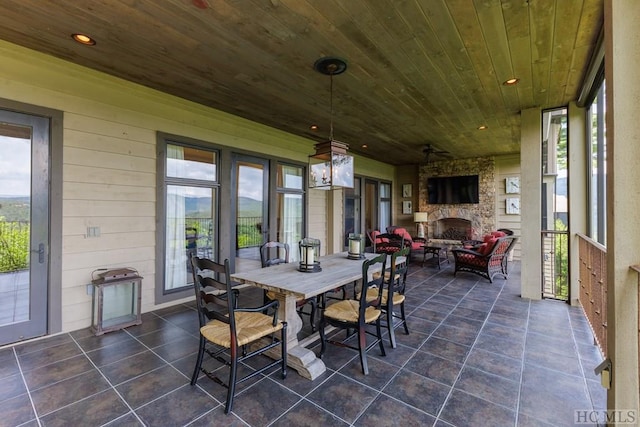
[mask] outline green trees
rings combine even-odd
[[[22,270],[28,267],[29,240],[30,232],[30,227],[28,222],[24,221],[7,221],[2,217],[0,217],[0,272],[6,272]]]
[[[554,259],[555,263],[555,283],[556,295],[557,299],[568,300],[569,269],[568,248],[568,240],[567,227],[560,219],[556,219],[555,224],[556,231],[564,231],[565,233],[556,234],[554,241],[555,248],[554,246],[555,255]]]

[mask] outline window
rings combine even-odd
[[[384,230],[391,225],[391,185],[387,183],[380,183],[379,190],[380,190],[379,207],[379,226],[381,230]]]
[[[588,165],[589,198],[588,211],[589,231],[589,236],[603,245],[606,245],[606,140],[605,115],[605,82],[603,81],[597,93],[596,97],[588,110],[587,124],[588,128],[587,135],[591,137],[586,141],[589,145],[587,151],[590,155],[590,161]]]
[[[344,188],[344,238],[343,245],[345,249],[348,248],[348,237],[350,233],[354,233],[363,234],[364,232],[361,225],[361,205],[362,201],[361,194],[361,179],[356,177],[354,180],[354,184],[353,188]]]
[[[189,258],[192,254],[216,259],[218,196],[218,171],[217,164],[219,155],[216,151],[163,139],[159,146],[162,157],[159,156],[159,174],[164,177],[161,196],[158,201],[159,209],[158,217],[163,219],[158,241],[162,243],[162,255],[159,259],[162,282],[161,291],[157,292],[158,303],[177,298],[185,297],[184,292],[191,292],[192,278]]]
[[[276,237],[279,242],[288,243],[291,249],[290,254],[290,261],[294,262],[299,260],[298,247],[298,242],[303,238],[304,222],[304,167],[282,164],[278,164],[277,169],[277,235]]]
[[[375,230],[385,231],[387,227],[391,225],[391,184],[389,183],[366,179],[365,184],[364,201],[365,211],[365,221],[366,231]]]

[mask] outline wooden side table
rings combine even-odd
[[[431,246],[425,245],[423,251],[423,259],[422,266],[424,266],[427,261],[432,261],[437,264],[438,268],[441,269],[441,265],[445,263],[445,262],[449,263],[448,252],[447,247],[435,246]],[[427,258],[427,254],[431,254],[431,258]]]

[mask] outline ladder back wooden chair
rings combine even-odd
[[[397,348],[395,333],[395,328],[403,324],[405,334],[409,335],[405,312],[405,296],[406,280],[411,252],[411,248],[407,246],[399,251],[392,253],[391,258],[390,267],[384,273],[384,281],[381,295],[378,288],[369,288],[367,291],[367,300],[375,304],[378,302],[383,314],[383,319],[388,330],[390,344],[393,348]],[[398,313],[393,309],[397,307],[401,311]],[[383,273],[374,273],[377,276]],[[356,295],[359,299],[360,294]]]
[[[323,310],[319,329],[321,341],[321,349],[318,357],[322,358],[326,350],[327,343],[343,347],[347,347],[359,351],[363,375],[369,374],[366,352],[378,344],[382,355],[386,356],[382,339],[380,321],[382,312],[380,306],[382,295],[384,274],[374,275],[369,273],[371,268],[377,267],[384,273],[387,254],[381,254],[369,260],[365,260],[362,265],[362,290],[358,299],[347,299],[338,301],[330,305]],[[328,339],[325,330],[327,324],[347,331],[346,337],[342,340]],[[377,300],[369,301],[366,297],[368,290],[375,287],[379,293]],[[357,347],[348,342],[351,337],[350,330],[355,330],[357,334]],[[375,334],[367,329],[368,326],[375,326]],[[367,345],[367,335],[375,338]]]
[[[200,341],[197,359],[190,385],[195,385],[201,372],[217,383],[227,388],[227,395],[224,413],[228,413],[232,410],[236,384],[256,376],[280,364],[282,378],[286,378],[287,353],[286,322],[278,321],[277,314],[278,301],[273,301],[264,306],[249,308],[238,307],[238,290],[233,288],[229,275],[230,271],[228,259],[222,264],[192,255],[191,260],[200,329]],[[238,364],[250,358],[262,354],[279,345],[281,349],[281,357],[241,378],[237,378]],[[210,372],[202,367],[203,357],[205,353],[229,367],[229,375],[226,382],[216,376],[216,372]],[[262,312],[272,307],[276,308],[271,316]],[[251,343],[252,349],[248,353],[247,348]]]

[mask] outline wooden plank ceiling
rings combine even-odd
[[[53,1],[31,0],[3,0],[0,18],[0,38],[20,45],[318,141],[329,138],[330,112],[330,78],[313,70],[314,61],[327,55],[346,59],[349,68],[342,74],[333,77],[333,119],[335,139],[348,143],[351,151],[398,165],[420,163],[427,144],[453,158],[519,153],[520,111],[532,107],[555,108],[576,99],[603,20],[603,0],[165,0]],[[91,47],[76,44],[69,35],[80,32],[92,36],[98,43]],[[513,76],[521,79],[514,87],[502,83]],[[316,132],[309,129],[312,123],[320,126]]]

